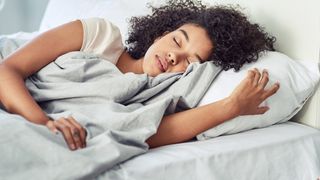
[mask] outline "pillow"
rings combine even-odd
[[[202,106],[214,102],[229,96],[242,79],[246,77],[248,70],[255,67],[262,71],[263,69],[267,69],[269,73],[269,81],[266,88],[268,88],[277,81],[280,82],[280,88],[277,93],[265,100],[261,105],[267,105],[270,109],[265,113],[261,115],[251,115],[239,116],[212,128],[196,136],[198,140],[203,140],[215,137],[220,135],[237,133],[255,128],[260,128],[287,121],[295,115],[302,107],[307,100],[313,93],[316,89],[320,77],[318,67],[316,63],[313,63],[312,69],[307,69],[307,67],[297,61],[292,60],[287,56],[279,52],[274,52],[268,51],[254,63],[246,64],[236,73],[233,69],[226,71],[222,71],[219,75],[213,82],[204,96],[197,106]]]

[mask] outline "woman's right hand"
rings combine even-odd
[[[70,116],[67,118],[62,117],[56,120],[49,120],[46,124],[46,125],[52,132],[57,133],[60,131],[63,135],[66,142],[71,150],[75,150],[77,149],[86,147],[86,137],[87,133],[86,130],[72,117]]]
[[[238,115],[248,115],[263,114],[270,108],[266,106],[259,107],[260,104],[269,97],[276,93],[280,87],[280,84],[278,83],[273,84],[270,88],[266,89],[265,88],[269,80],[268,74],[267,70],[263,70],[262,75],[257,68],[248,71],[247,77],[241,81],[241,82],[234,90],[229,97],[231,101],[235,106],[237,116]]]

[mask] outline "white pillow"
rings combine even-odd
[[[211,103],[229,96],[242,79],[246,77],[248,70],[255,67],[262,71],[262,69],[267,69],[269,73],[269,81],[266,88],[268,88],[277,81],[280,82],[280,88],[277,93],[265,100],[261,105],[267,105],[270,109],[265,113],[261,115],[253,115],[239,116],[231,120],[225,122],[202,133],[197,136],[197,140],[203,140],[225,134],[232,134],[256,128],[266,127],[276,123],[281,123],[287,121],[297,113],[302,107],[306,101],[316,89],[320,77],[317,63],[313,63],[313,67],[308,68],[302,64],[289,58],[288,56],[278,52],[267,52],[256,62],[244,65],[239,72],[235,72],[232,70],[222,71],[212,84],[198,105],[199,106]]]

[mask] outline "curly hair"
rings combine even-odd
[[[207,61],[211,61],[216,65],[222,67],[223,70],[227,70],[233,68],[236,72],[241,68],[243,64],[252,62],[257,60],[260,53],[266,50],[274,51],[275,50],[273,45],[276,39],[272,36],[265,32],[263,28],[257,24],[249,22],[248,18],[239,10],[240,6],[225,6],[219,5],[208,7],[202,4],[201,1],[187,0],[169,0],[167,4],[160,7],[154,7],[149,4],[149,8],[152,10],[152,14],[139,17],[132,17],[129,22],[130,26],[128,39],[126,41],[128,53],[134,58],[142,58],[156,38],[162,35],[167,31],[171,32],[183,25],[189,23],[198,25],[206,30],[207,34],[213,45],[212,53],[211,53]]]

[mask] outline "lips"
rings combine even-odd
[[[157,64],[159,68],[162,72],[165,72],[167,69],[167,64],[162,58],[157,55],[156,56]]]

